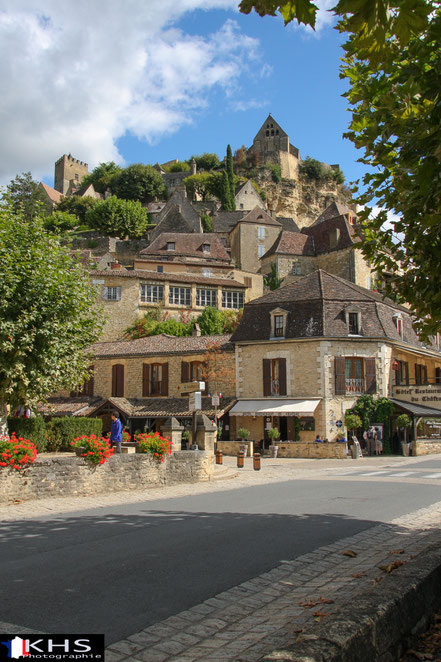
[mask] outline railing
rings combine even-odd
[[[345,387],[346,393],[363,393],[365,389],[364,388],[364,379],[346,379],[345,382]]]

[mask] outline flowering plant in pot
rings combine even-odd
[[[169,437],[163,437],[157,432],[153,433],[141,433],[137,435],[136,440],[138,444],[137,452],[149,454],[151,455],[160,462],[164,462],[171,454],[171,441]]]
[[[83,435],[73,440],[70,444],[78,455],[92,464],[104,464],[114,454],[114,449],[111,447],[109,439],[103,437],[99,438],[94,435]]]
[[[37,455],[37,448],[31,441],[21,437],[17,438],[14,433],[10,437],[4,436],[0,438],[0,467],[11,467],[17,470],[24,468],[25,466],[34,462]]]

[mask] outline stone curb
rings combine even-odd
[[[281,662],[391,662],[398,659],[409,646],[415,636],[426,629],[431,616],[441,603],[441,551],[438,545],[420,554],[407,564],[395,570],[382,581],[381,585],[367,591],[314,628],[314,634],[307,635],[307,639],[265,655],[259,659],[266,662],[274,661]]]

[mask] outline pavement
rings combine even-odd
[[[109,646],[106,651],[106,662],[179,662],[214,661],[256,662],[260,660],[298,660],[304,662],[356,662],[394,659],[411,636],[424,625],[439,598],[441,585],[441,502],[317,549],[294,560],[289,559],[267,572]],[[224,458],[225,464],[217,467],[214,482],[161,487],[149,490],[88,497],[58,498],[0,506],[0,521],[7,521],[56,516],[63,513],[100,507],[228,490],[294,479],[316,479],[320,476],[341,481],[341,474],[362,467],[369,476],[376,473],[380,481],[384,474],[409,477],[409,465],[416,466],[428,458],[379,457],[354,460],[335,460],[263,459],[261,472],[253,471],[252,460],[247,458],[244,469],[237,469],[235,458]],[[427,481],[438,482],[429,472]],[[357,470],[357,480],[363,479]]]

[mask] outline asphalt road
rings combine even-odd
[[[2,524],[0,531],[0,560],[2,570],[0,620],[47,633],[106,633],[106,645],[201,602],[218,593],[266,571],[287,560],[440,500],[441,484],[418,484],[401,480],[354,480],[353,474],[350,480],[297,480],[176,499],[165,499],[116,507]],[[405,466],[426,473],[441,471],[441,461],[432,458]]]

